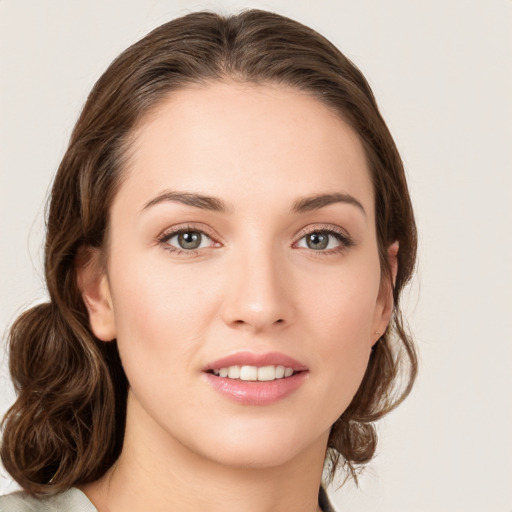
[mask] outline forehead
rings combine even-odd
[[[315,193],[344,192],[358,197],[369,213],[373,213],[373,191],[364,151],[358,136],[348,124],[313,96],[288,86],[267,84],[261,85],[226,82],[216,82],[205,85],[192,86],[171,93],[154,108],[139,125],[134,134],[134,142],[120,194],[130,192],[133,200],[146,201],[161,189],[168,188],[189,191],[222,197],[226,202],[255,203],[258,197],[263,205],[274,199],[292,202],[295,197]]]

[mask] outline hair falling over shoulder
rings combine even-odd
[[[418,369],[414,344],[402,321],[399,301],[402,290],[412,276],[416,257],[416,228],[402,162],[368,84],[361,72],[328,40],[302,24],[270,12],[251,10],[227,17],[208,12],[193,13],[160,26],[122,53],[109,67],[94,86],[78,120],[55,179],[49,203],[45,252],[45,276],[51,303],[38,305],[20,316],[12,326],[9,337],[10,371],[18,398],[4,418],[1,457],[5,468],[24,489],[33,494],[50,494],[100,478],[119,456],[123,441],[128,386],[114,340],[104,343],[93,336],[76,277],[76,267],[87,248],[107,249],[109,209],[122,178],[124,164],[129,154],[131,137],[138,124],[169,94],[185,86],[229,79],[243,82],[285,84],[311,94],[345,120],[360,137],[367,157],[375,193],[376,227],[383,280],[391,280],[386,251],[392,242],[399,241],[398,272],[394,286],[394,311],[391,323],[375,345],[362,383],[351,404],[331,428],[327,452],[331,478],[340,467],[353,477],[374,456],[377,440],[374,422],[396,407],[409,394]]]

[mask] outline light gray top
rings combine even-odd
[[[97,512],[97,510],[88,499],[85,494],[76,488],[73,488],[53,496],[38,498],[31,496],[25,492],[19,491],[0,497],[0,512]]]

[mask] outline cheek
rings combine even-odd
[[[184,267],[174,268],[161,259],[140,258],[117,258],[116,269],[112,271],[112,294],[119,347],[125,364],[130,366],[130,361],[143,361],[147,369],[161,367],[171,368],[187,360],[184,356],[195,348],[201,339],[214,311],[214,297],[204,285],[200,275],[192,274]]]
[[[367,367],[373,341],[373,334],[372,330],[380,281],[379,272],[358,272],[354,271],[326,283],[326,294],[310,299],[310,320],[309,331],[315,334],[316,342],[315,352],[318,372],[323,374],[318,381],[322,386],[324,395],[329,396],[331,420],[335,420],[346,408],[359,387]]]
[[[358,266],[348,267],[323,279],[322,286],[310,287],[317,290],[308,300],[309,315],[312,321],[316,321],[317,328],[324,329],[331,344],[330,349],[346,345],[367,345],[372,335],[371,331],[376,310],[380,281],[380,274],[377,266]]]
[[[117,333],[118,346],[123,366],[132,392],[147,413],[159,423],[177,426],[181,421],[186,422],[188,415],[192,414],[192,422],[198,421],[191,410],[191,404],[197,403],[197,397],[194,393],[193,377],[197,372],[197,352],[203,341],[213,310],[211,293],[201,285],[201,276],[191,274],[184,268],[173,269],[167,262],[141,258],[117,258],[116,268],[112,273],[113,300]],[[179,419],[170,413],[177,410],[183,411]],[[161,404],[168,404],[163,410]]]

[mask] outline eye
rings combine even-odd
[[[184,251],[193,251],[213,246],[213,242],[211,238],[203,232],[195,229],[183,229],[163,236],[159,242],[167,244],[169,250]]]
[[[353,245],[353,243],[349,237],[332,229],[326,230],[317,230],[310,232],[305,235],[296,243],[296,247],[309,249],[314,251],[337,252],[345,248]]]

